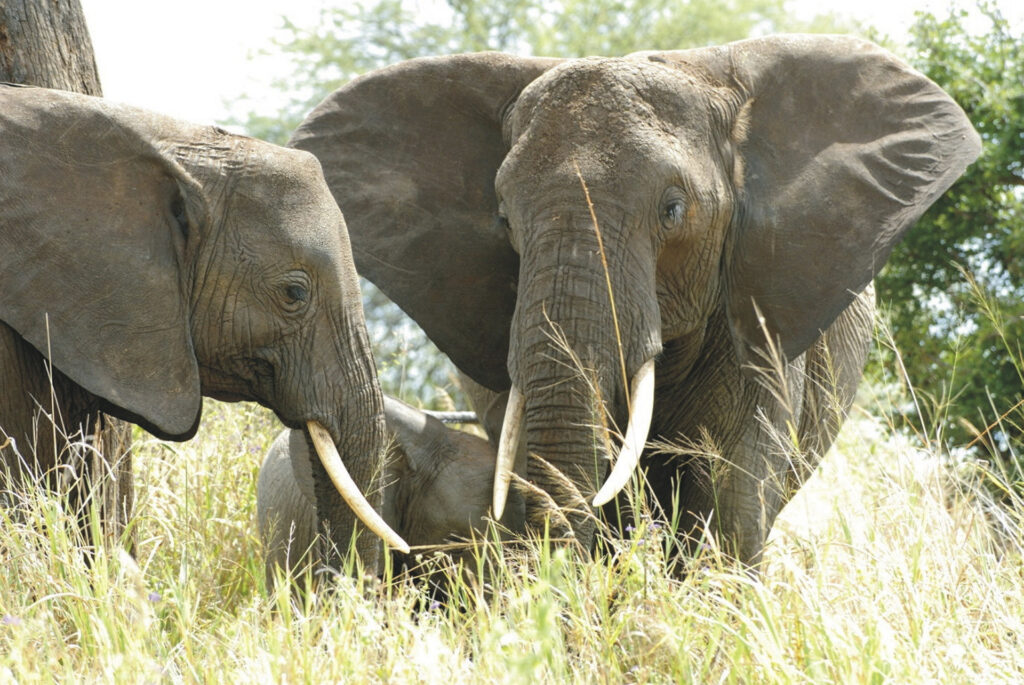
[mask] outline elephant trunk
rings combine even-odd
[[[385,458],[386,437],[383,399],[376,377],[375,367],[360,312],[345,313],[335,335],[315,342],[333,348],[311,356],[315,359],[340,359],[340,364],[328,364],[312,373],[315,408],[301,426],[306,429],[307,447],[321,459],[310,459],[320,539],[319,556],[328,568],[338,570],[355,534],[355,550],[365,571],[374,575],[379,571],[382,559],[379,535],[395,548],[406,549],[405,543],[385,525],[379,515],[383,507],[382,477]],[[355,496],[354,506],[346,501]]]
[[[309,436],[322,465],[344,501],[358,518],[376,535],[400,551],[406,553],[410,551],[407,543],[389,526],[381,515],[367,500],[349,473],[336,447],[330,432],[316,421],[309,421],[307,427]]]
[[[618,452],[616,441],[607,439],[607,428],[622,434],[630,419],[630,384],[641,369],[653,370],[652,358],[660,351],[660,324],[654,287],[653,261],[649,240],[637,240],[631,252],[628,240],[616,245],[615,253],[602,260],[601,246],[588,211],[571,226],[558,225],[571,220],[569,212],[554,213],[542,235],[554,238],[534,241],[521,258],[520,290],[512,326],[509,368],[514,388],[522,395],[523,436],[528,452],[547,460],[555,469],[543,474],[530,469],[528,476],[567,509],[578,539],[586,546],[591,538],[590,502],[604,479],[613,453]],[[646,441],[645,426],[631,430],[633,443]],[[627,235],[621,226],[613,226],[614,236]],[[653,392],[653,374],[642,385]],[[572,488],[557,476],[567,476]]]

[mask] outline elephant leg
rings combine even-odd
[[[712,535],[724,552],[747,564],[756,565],[771,526],[787,498],[787,485],[794,460],[794,449],[788,436],[793,433],[802,409],[804,357],[786,365],[781,374],[744,373],[737,362],[723,316],[710,320],[704,346],[682,383],[668,383],[655,398],[658,403],[673,409],[659,420],[656,435],[680,447],[675,452],[650,455],[644,460],[649,489],[666,517],[678,517],[678,537],[680,549],[689,552],[704,533]],[[666,345],[663,363],[671,369],[673,362],[673,345]],[[673,396],[683,386],[686,390],[686,397]],[[663,375],[671,381],[671,372]]]
[[[830,448],[853,402],[867,359],[873,335],[875,300],[873,284],[869,284],[806,354],[807,376],[804,391],[804,401],[798,429],[798,437],[802,458],[791,472],[787,490],[790,496],[796,492],[813,472],[820,460]]]
[[[726,550],[740,561],[755,566],[759,563],[764,544],[777,516],[789,498],[788,483],[795,464],[803,463],[803,457],[791,438],[802,409],[805,363],[802,357],[786,366],[784,383],[774,378],[746,379],[746,392],[753,398],[752,407],[744,414],[738,440],[733,442],[725,441],[721,454],[721,467],[713,479],[713,500],[717,517],[717,530]],[[786,399],[778,399],[781,392]]]
[[[0,460],[14,490],[26,482],[37,481],[54,490],[68,493],[71,510],[76,511],[84,539],[88,540],[88,505],[96,497],[102,520],[104,538],[120,540],[132,513],[134,497],[131,452],[131,425],[100,412],[96,398],[82,389],[57,370],[48,373],[45,358],[7,326],[0,322],[0,385],[4,390],[0,398],[0,446],[12,438],[0,452]],[[134,546],[134,538],[123,540],[130,551]]]
[[[870,347],[874,310],[874,291],[870,284],[836,320],[805,354],[786,366],[782,383],[777,372],[752,378],[738,372],[736,365],[727,363],[714,366],[727,384],[737,384],[744,399],[736,406],[739,423],[736,440],[723,439],[719,444],[720,470],[710,463],[711,490],[689,489],[696,496],[679,496],[683,510],[705,515],[713,510],[718,522],[712,526],[727,545],[726,550],[745,563],[756,565],[776,516],[813,472],[834,441],[854,399]],[[725,425],[711,432],[712,435],[724,436]]]

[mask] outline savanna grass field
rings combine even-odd
[[[452,574],[446,598],[433,594],[420,582],[368,580],[353,572],[311,594],[267,591],[255,512],[256,474],[264,452],[280,427],[273,415],[253,405],[207,402],[200,433],[186,444],[164,443],[136,430],[135,558],[94,531],[95,553],[83,555],[75,522],[58,497],[41,489],[20,496],[16,506],[0,510],[0,682],[237,682],[528,683],[551,682],[900,683],[1012,683],[1024,680],[1024,504],[1019,495],[1020,477],[961,450],[939,451],[928,426],[898,431],[884,416],[923,401],[899,381],[897,358],[891,378],[866,381],[836,444],[776,523],[758,575],[730,563],[709,542],[687,561],[683,579],[669,579],[664,549],[665,527],[649,519],[595,560],[556,542],[540,539],[512,548],[482,544],[478,566],[488,568],[486,588],[469,575]],[[990,435],[1019,415],[995,401]]]

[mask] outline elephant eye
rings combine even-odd
[[[686,207],[682,198],[678,197],[671,197],[664,202],[661,212],[661,222],[664,228],[671,230],[679,227],[684,224],[686,216]]]
[[[310,289],[308,276],[303,272],[293,272],[290,279],[281,286],[282,299],[285,307],[288,311],[295,313],[299,312],[306,308],[310,300]]]
[[[187,241],[189,234],[189,223],[184,199],[179,193],[172,201],[170,210],[183,236]]]
[[[517,253],[520,251],[516,241],[516,236],[512,229],[505,212],[504,203],[500,203],[498,212],[496,216],[496,220],[497,226],[503,229],[510,244]]]
[[[288,300],[293,303],[308,301],[308,291],[302,286],[293,284],[287,286],[285,290],[285,294]]]

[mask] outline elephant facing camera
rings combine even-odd
[[[705,528],[731,556],[756,565],[776,516],[833,441],[853,398],[872,336],[873,279],[898,241],[980,153],[981,141],[964,112],[939,86],[878,45],[846,36],[776,35],[711,47],[568,59],[477,53],[408,60],[361,76],[329,95],[298,128],[289,144],[317,155],[335,198],[345,211],[360,272],[412,317],[462,372],[489,391],[510,396],[497,441],[499,469],[493,507],[500,512],[518,445],[555,467],[558,477],[527,465],[526,478],[558,501],[564,476],[594,509],[615,504],[634,473],[642,469],[659,511],[680,519],[680,544]],[[665,456],[650,446],[708,444],[715,448],[686,460]],[[596,530],[591,510],[572,523],[577,541],[592,548]],[[772,367],[787,398],[750,367]],[[778,435],[792,435],[800,458],[778,448]],[[622,436],[606,441],[606,428]]]

